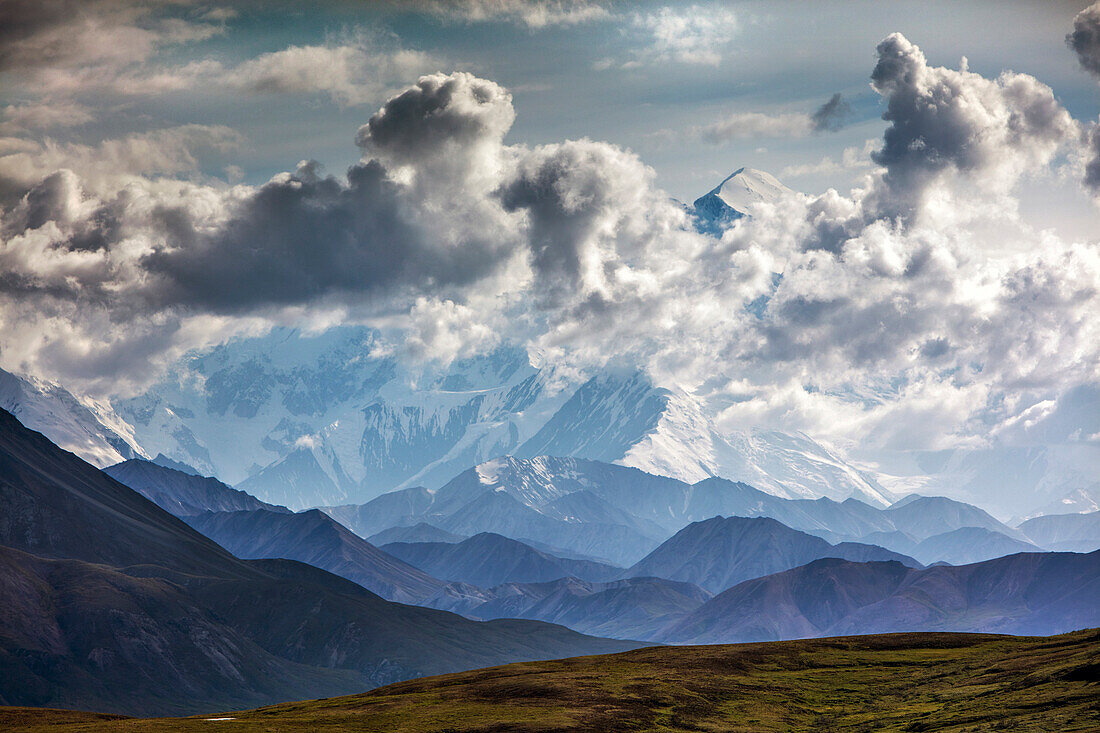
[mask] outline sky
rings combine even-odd
[[[581,371],[616,362],[645,368],[660,382],[695,393],[724,426],[775,426],[881,451],[1039,441],[1100,442],[1092,401],[1100,391],[1100,131],[1100,5],[1083,2],[798,2],[622,3],[575,0],[419,0],[406,2],[224,3],[181,0],[1,0],[0,5],[0,367],[46,378],[103,398],[138,393],[184,353],[283,324],[319,329],[350,321],[383,327],[401,359],[436,368],[507,341]],[[770,172],[796,192],[715,237],[695,232],[683,207],[744,165]]]

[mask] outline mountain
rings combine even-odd
[[[912,556],[922,563],[927,565],[939,562],[946,562],[953,565],[960,565],[974,563],[1020,552],[1038,552],[1042,550],[1032,543],[1012,538],[998,532],[978,527],[968,526],[924,539],[913,548]]]
[[[1100,512],[1095,511],[1089,513],[1040,516],[1023,522],[1017,528],[1031,541],[1047,550],[1081,552],[1092,552],[1100,547]]]
[[[712,232],[718,231],[740,218],[753,215],[758,205],[775,201],[792,191],[768,173],[750,168],[741,168],[734,172],[708,193],[694,201],[692,208],[698,222],[697,226],[702,230]]]
[[[693,482],[715,475],[743,481],[787,497],[854,497],[885,506],[894,498],[869,474],[852,467],[837,453],[805,436],[762,431],[727,434],[712,423],[698,398],[682,390],[664,388],[640,372],[606,369],[579,376],[519,347],[507,346],[439,368],[410,373],[391,355],[378,331],[360,327],[335,327],[317,335],[277,328],[264,336],[234,340],[203,354],[188,354],[143,395],[114,400],[116,411],[131,427],[143,451],[185,463],[270,502],[295,508],[365,503],[383,492],[419,486],[437,489],[464,470],[502,455],[579,457],[623,464]]]
[[[155,733],[234,728],[245,730],[360,730],[414,733],[433,730],[598,733],[633,730],[762,732],[869,729],[886,731],[931,730],[1087,731],[1096,729],[1096,660],[1100,655],[1100,636],[1095,629],[1051,638],[1024,638],[977,634],[894,634],[723,646],[651,647],[621,654],[518,664],[406,682],[347,697],[299,702],[233,713],[233,721],[160,719],[111,720],[96,714],[0,708],[0,726],[60,733],[134,731]]]
[[[317,506],[337,504],[348,497],[355,489],[356,483],[344,472],[339,460],[329,447],[312,440],[300,439],[300,445],[281,458],[255,473],[237,485],[237,489],[282,503],[296,510]]]
[[[894,631],[962,631],[1044,635],[1100,625],[1100,554],[1022,553],[974,564],[913,569],[896,562],[857,563],[833,558],[824,559],[780,573],[747,581],[724,591],[659,636],[666,642],[700,644],[752,641]]]
[[[104,472],[152,501],[166,511],[178,517],[186,517],[206,512],[235,511],[263,509],[276,512],[289,513],[287,508],[266,503],[243,491],[234,489],[211,477],[203,477],[141,459],[132,459],[104,468]]]
[[[434,493],[423,487],[413,487],[383,494],[365,504],[355,505],[325,506],[320,509],[361,536],[366,537],[393,527],[403,527],[417,522],[419,518],[427,515],[434,501]]]
[[[685,525],[715,516],[771,517],[794,529],[818,536],[834,544],[845,542],[876,544],[906,555],[922,539],[973,524],[1021,540],[1022,535],[975,507],[949,499],[912,497],[886,510],[855,499],[785,499],[742,483],[714,477],[690,484],[668,477],[649,474],[635,468],[584,459],[541,456],[533,458],[501,457],[464,471],[436,491],[416,488],[387,493],[364,505],[325,508],[327,512],[364,537],[392,527],[405,527],[422,522],[463,537],[490,531],[535,545],[554,546],[553,554],[579,554],[623,565],[633,564]]]
[[[391,603],[346,580],[316,568],[289,560],[244,561],[238,558],[126,486],[20,424],[11,414],[0,410],[0,608],[11,609],[11,621],[0,634],[0,699],[9,704],[64,706],[133,713],[160,714],[222,709],[351,691],[404,678],[509,661],[624,649],[631,645],[586,637],[560,627],[528,621],[473,622],[441,611]]]
[[[1017,539],[1023,539],[1021,533],[1009,527],[978,507],[944,497],[922,496],[912,494],[893,504],[884,513],[896,529],[920,540],[948,531],[968,527],[974,527],[984,529]]]
[[[418,604],[438,593],[444,583],[375,547],[316,509],[294,514],[259,509],[247,511],[209,512],[185,518],[190,525],[238,557],[247,559],[280,558],[295,560],[323,569],[352,581],[388,600]]]
[[[621,568],[589,561],[559,558],[537,550],[523,543],[497,534],[481,533],[457,543],[436,542],[432,543],[396,543],[385,545],[380,549],[438,578],[485,587],[490,587],[508,583],[538,583],[570,576],[592,581],[607,580],[620,574]]]
[[[44,434],[61,447],[75,453],[96,466],[103,467],[128,459],[147,457],[137,441],[130,426],[103,402],[84,397],[79,398],[57,384],[27,376],[19,376],[0,369],[0,408],[12,413],[26,426]]]
[[[693,583],[716,594],[747,579],[759,577],[802,565],[823,557],[838,557],[853,560],[896,560],[915,567],[918,563],[914,560],[875,546],[850,543],[831,545],[821,538],[791,529],[771,518],[715,517],[706,521],[691,523],[624,573],[628,577],[658,577]]]
[[[377,547],[394,542],[434,542],[457,543],[467,538],[461,535],[451,533],[424,522],[420,522],[412,526],[393,527],[370,536],[366,539]]]
[[[559,623],[575,630],[612,638],[651,639],[663,628],[685,616],[711,598],[711,594],[695,585],[656,578],[632,578],[600,583],[568,576],[543,583],[508,583],[489,589],[449,588],[430,602],[433,607],[455,611],[472,618],[522,618]]]
[[[889,504],[893,496],[872,477],[852,467],[833,452],[804,435],[791,435],[762,429],[730,434],[719,430],[704,414],[699,404],[687,393],[655,386],[644,373],[606,371],[595,376],[582,385],[536,434],[514,451],[517,457],[567,456],[631,466],[649,473],[694,483],[715,475],[748,483],[775,495],[788,498],[815,498],[823,496],[841,500],[852,496],[884,507]]]

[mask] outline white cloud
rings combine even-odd
[[[593,64],[596,70],[619,68],[629,69],[671,63],[693,65],[718,66],[738,31],[738,21],[735,13],[721,4],[683,6],[665,6],[649,13],[634,13],[632,20],[635,33],[640,39],[636,49],[626,59],[604,58]]]
[[[454,20],[469,22],[503,21],[520,24],[535,29],[551,26],[569,26],[604,19],[610,15],[605,3],[598,0],[420,0],[412,5],[423,11]]]
[[[1058,150],[1075,140],[1076,125],[1038,80],[1013,73],[991,80],[965,71],[931,67],[909,41],[893,35],[880,45],[874,80],[886,103],[889,124],[864,188],[812,197],[793,195],[764,206],[716,238],[693,232],[685,212],[657,187],[655,173],[631,152],[590,139],[529,147],[504,143],[515,116],[511,96],[498,85],[468,74],[430,75],[390,99],[358,133],[365,159],[344,178],[328,177],[310,162],[255,188],[130,179],[116,189],[62,173],[35,184],[4,214],[0,266],[0,361],[71,381],[96,384],[118,369],[132,381],[185,346],[233,328],[342,308],[348,319],[383,319],[406,332],[405,358],[448,361],[503,340],[524,342],[549,358],[581,368],[623,358],[718,405],[726,425],[757,421],[882,447],[931,447],[976,443],[1032,406],[1100,377],[1100,255],[1094,247],[1028,229],[1015,214],[1015,183],[1049,168]],[[88,154],[136,165],[127,155],[103,149]],[[863,151],[854,151],[848,163],[864,165]]]

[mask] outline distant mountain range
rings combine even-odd
[[[971,631],[1042,635],[1100,625],[1100,551],[1089,554],[1051,553],[1022,553],[970,565],[913,569],[896,562],[859,563],[827,558],[780,573],[746,581],[714,597],[658,636],[666,642],[696,644],[770,640],[889,631]]]
[[[635,563],[686,525],[719,516],[768,517],[834,544],[853,542],[880,546],[927,564],[936,562],[965,563],[1023,550],[1048,549],[976,507],[943,497],[909,496],[884,509],[853,499],[783,499],[743,484],[714,477],[692,484],[618,465],[589,460],[545,457],[528,459],[502,457],[463,472],[435,492],[421,487],[387,493],[364,505],[327,507],[323,510],[363,537],[422,523],[461,539],[484,531],[556,548],[554,553],[569,552],[627,567]],[[979,529],[983,533],[950,534],[963,529]]]
[[[521,659],[546,658],[626,649],[632,645],[587,637],[561,627],[530,621],[472,622],[447,612],[390,603],[349,581],[302,563],[286,560],[242,561],[136,492],[21,425],[9,412],[0,411],[0,606],[10,610],[0,642],[0,700],[14,705],[71,706],[97,710],[157,714],[215,710],[356,691],[394,680]]]
[[[829,557],[859,561],[876,560],[894,560],[911,567],[920,567],[919,563],[913,559],[876,546],[856,543],[843,543],[832,545],[820,538],[790,528],[771,518],[716,517],[705,521],[690,524],[625,572],[628,577],[658,577],[693,583],[713,593],[719,593],[745,580],[767,575],[803,565],[818,559]]]
[[[622,574],[623,568],[590,561],[561,558],[537,550],[521,542],[494,533],[482,533],[458,543],[434,542],[410,543],[393,543],[382,546],[381,550],[414,566],[445,580],[486,587],[496,586],[505,583],[540,583],[568,577],[597,582],[609,580]]]

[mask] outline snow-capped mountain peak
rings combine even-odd
[[[696,199],[693,205],[697,216],[702,220],[713,224],[732,221],[745,216],[752,216],[760,204],[773,202],[792,191],[769,173],[751,168],[740,168],[722,181],[719,185],[700,198]]]

